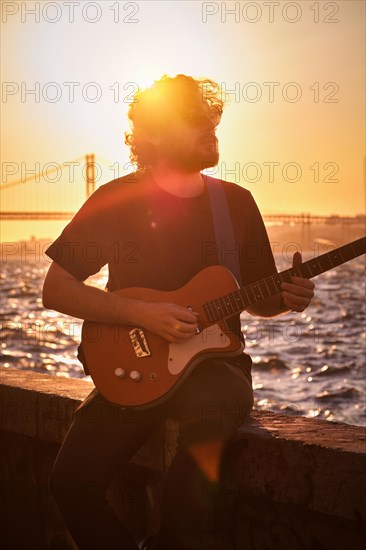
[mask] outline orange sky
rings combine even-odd
[[[211,77],[228,90],[235,89],[218,130],[220,145],[220,163],[213,175],[236,182],[251,190],[262,212],[310,212],[316,214],[356,214],[365,212],[364,160],[365,142],[365,55],[365,3],[347,0],[339,2],[282,2],[270,12],[264,2],[220,2],[178,1],[120,2],[118,15],[116,2],[97,2],[98,10],[87,1],[74,6],[74,21],[70,22],[70,11],[64,4],[42,11],[47,2],[40,2],[39,21],[29,12],[37,2],[2,2],[2,148],[3,185],[19,178],[38,162],[41,168],[50,163],[62,164],[92,151],[104,168],[99,184],[113,179],[114,173],[108,166],[117,161],[122,168],[128,161],[128,150],[123,144],[129,93],[166,73],[173,76],[179,73]],[[51,181],[32,182],[2,191],[3,210],[76,210],[84,199],[84,179],[76,170],[75,182]],[[3,222],[2,241],[8,241],[34,236],[55,238],[66,222]],[[24,92],[38,86],[40,93],[38,98]],[[70,101],[70,82],[76,83],[74,101]],[[93,102],[95,90],[101,93],[100,100]],[[60,94],[59,100],[52,102],[56,91]],[[8,13],[18,7],[18,13]]]

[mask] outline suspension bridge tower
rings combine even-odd
[[[87,154],[86,157],[86,198],[89,198],[91,194],[95,191],[95,186],[96,182],[95,177],[95,154]]]
[[[311,219],[310,213],[302,213],[300,222],[301,224],[301,246],[307,247],[310,245],[312,236]]]

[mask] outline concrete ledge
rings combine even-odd
[[[261,495],[274,501],[303,506],[311,510],[360,521],[366,523],[366,435],[365,428],[327,421],[262,412],[254,412],[250,423],[241,427],[231,450],[237,482],[253,494]]]
[[[93,389],[94,385],[90,382],[79,379],[53,376],[11,368],[0,367],[0,400],[1,404],[0,423],[0,428],[7,431],[21,434],[44,441],[61,444],[72,421],[75,410]],[[135,456],[133,462],[139,465],[163,471],[169,466],[174,455],[176,424],[173,420],[167,420],[164,426],[157,430]],[[164,445],[164,441],[169,441],[171,445]]]
[[[233,488],[243,503],[241,525],[246,527],[243,532],[251,532],[251,544],[244,536],[242,548],[298,548],[291,542],[295,529],[299,548],[342,548],[347,542],[355,549],[365,535],[366,517],[366,428],[319,420],[254,411],[250,421],[241,427],[230,443],[228,458],[235,482]],[[35,472],[42,463],[41,484],[47,480],[55,455],[71,423],[75,409],[93,389],[93,384],[79,379],[62,378],[15,369],[0,367],[1,420],[0,427],[6,438],[2,457],[7,483],[11,485],[10,498],[13,514],[21,499],[11,499],[16,475],[15,459],[27,473],[27,483],[36,476]],[[118,494],[134,493],[135,517],[140,518],[137,525],[131,517],[131,530],[137,537],[156,528],[159,523],[159,514],[155,505],[159,501],[162,478],[174,457],[176,440],[179,428],[173,420],[167,419],[132,460],[130,473],[121,475],[118,481]],[[283,546],[276,544],[275,525],[282,525]],[[126,519],[121,498],[117,496],[116,513]],[[53,548],[49,540],[47,544],[39,542],[44,535],[37,539],[38,548]],[[253,528],[261,539],[254,545]],[[312,530],[311,536],[304,532],[310,525]],[[142,501],[151,503],[141,509]],[[42,521],[55,524],[42,516]],[[130,499],[126,509],[132,508]],[[52,531],[48,524],[47,533]]]

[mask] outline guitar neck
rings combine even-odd
[[[281,292],[281,282],[291,282],[291,276],[297,276],[309,279],[360,256],[366,252],[366,236],[359,239],[286,270],[281,272],[257,281],[241,288],[236,291],[205,303],[203,307],[210,322],[215,322],[229,317],[236,314],[240,313],[248,307]]]

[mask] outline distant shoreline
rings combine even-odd
[[[270,223],[266,225],[267,230],[273,253],[280,252],[285,248],[291,247],[295,250],[306,252],[312,251],[316,256],[332,249],[336,248],[360,238],[366,235],[366,227],[364,223],[359,224],[355,223],[350,224],[333,222],[334,223],[295,224],[291,225],[287,224],[278,225]],[[45,251],[55,239],[49,238],[39,238],[34,237],[28,240],[8,241],[0,242],[1,246],[1,257],[2,261],[17,260],[25,256],[31,256],[33,250],[46,260]]]
[[[321,223],[308,225],[296,224],[292,226],[287,225],[277,226],[266,226],[270,242],[275,243],[280,242],[279,247],[283,247],[291,243],[297,243],[305,251],[314,251],[317,247],[320,253],[328,251],[332,248],[336,248],[360,238],[366,235],[366,227],[364,223],[349,225],[351,224],[338,223],[326,224]]]

